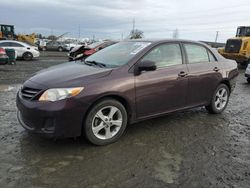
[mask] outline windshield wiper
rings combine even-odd
[[[90,65],[95,65],[101,67],[106,67],[106,64],[94,61],[84,61],[85,64]]]

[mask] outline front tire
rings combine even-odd
[[[119,101],[111,99],[106,99],[101,101],[96,104],[92,108],[88,114],[85,121],[84,130],[86,137],[92,144],[99,145],[105,145],[110,144],[117,141],[122,135],[124,133],[127,123],[127,113],[125,108]]]
[[[25,52],[23,55],[23,59],[26,61],[29,61],[33,59],[33,54],[29,52]]]
[[[61,52],[63,51],[63,48],[62,47],[58,47],[58,51]]]
[[[249,78],[248,76],[247,81],[250,85],[250,77]]]
[[[206,108],[207,109],[209,113],[218,114],[223,112],[227,106],[229,100],[229,96],[230,94],[228,86],[224,84],[220,84],[215,91],[213,95],[212,99],[210,103]]]

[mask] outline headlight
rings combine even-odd
[[[77,95],[85,88],[83,87],[77,87],[75,88],[57,88],[49,89],[44,92],[39,99],[39,101],[56,101],[61,100],[63,99],[72,97]]]
[[[82,52],[81,54],[79,54],[75,57],[78,58],[83,56]]]

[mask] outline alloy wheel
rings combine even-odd
[[[113,138],[119,131],[121,129],[123,121],[122,113],[117,107],[113,106],[106,106],[99,110],[95,115],[92,121],[92,131],[93,133],[98,139],[105,140]]]
[[[215,107],[217,110],[221,110],[226,106],[228,99],[228,93],[226,89],[224,88],[220,88],[217,92],[215,96],[215,102],[214,100]]]

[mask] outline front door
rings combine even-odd
[[[139,63],[141,63],[146,60],[155,61],[157,68],[155,71],[149,71],[143,72],[139,75],[135,76],[136,96],[136,104],[137,118],[142,118],[176,110],[185,106],[186,102],[186,97],[187,91],[188,81],[186,77],[187,69],[186,64],[183,64],[182,52],[179,44],[171,43],[165,43],[155,47],[142,58]]]

